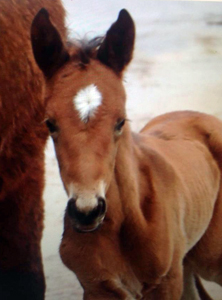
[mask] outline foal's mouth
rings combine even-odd
[[[91,233],[97,231],[102,225],[102,221],[101,223],[94,225],[89,226],[85,226],[80,224],[73,224],[73,226],[74,230],[78,232],[79,233]]]

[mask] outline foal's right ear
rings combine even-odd
[[[34,56],[37,63],[39,67],[47,78],[50,78],[65,62],[69,60],[69,55],[64,46],[60,35],[56,28],[53,25],[50,20],[48,11],[46,9],[42,8],[37,14],[34,19],[31,26],[31,40]]]

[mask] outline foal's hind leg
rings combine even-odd
[[[197,276],[195,276],[195,282],[199,295],[201,299],[202,300],[213,300],[206,291],[204,287],[203,286],[202,282],[201,282],[199,277]]]
[[[202,284],[198,276],[194,275],[192,268],[189,265],[185,260],[184,266],[183,277],[183,294],[181,298],[181,300],[212,300],[212,299],[208,294]]]
[[[215,282],[222,286],[222,216],[222,179],[221,182],[221,189],[219,193],[218,198],[215,205],[213,216],[207,230],[203,236],[200,240],[191,250],[187,255],[186,258],[192,266],[192,268],[196,274],[200,274],[202,278],[206,279],[206,280]]]
[[[183,294],[181,298],[181,300],[199,300],[200,298],[196,287],[194,274],[193,273],[190,267],[185,263],[184,267],[183,278],[183,285],[184,283],[183,290]]]

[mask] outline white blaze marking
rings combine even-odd
[[[106,186],[104,182],[100,181],[95,187],[89,190],[87,190],[78,187],[73,184],[71,184],[70,183],[68,192],[69,194],[69,198],[76,198],[76,205],[79,210],[87,212],[92,210],[98,206],[98,197],[106,198],[105,197],[105,190]]]
[[[83,122],[87,123],[89,117],[93,117],[98,107],[101,105],[102,101],[102,96],[100,92],[97,87],[93,84],[92,84],[80,90],[74,98],[73,101],[75,108],[79,113],[80,118]]]

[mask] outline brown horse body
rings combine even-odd
[[[44,279],[40,246],[43,227],[43,208],[42,195],[44,184],[44,148],[47,136],[43,119],[45,114],[44,95],[44,79],[41,72],[35,62],[30,41],[30,29],[33,18],[42,7],[47,7],[62,36],[65,37],[66,33],[64,25],[65,12],[60,1],[34,0],[23,1],[4,0],[0,2],[0,133],[0,299],[23,299],[31,300],[44,298],[45,283]]]
[[[134,24],[128,13],[124,9],[101,43],[84,49],[76,48],[69,50],[69,61],[63,64],[48,81],[47,125],[53,137],[61,175],[65,188],[70,199],[66,210],[64,231],[60,252],[63,261],[68,268],[75,272],[84,289],[84,299],[90,300],[107,299],[129,299],[182,300],[200,299],[195,283],[195,274],[221,284],[222,235],[221,220],[222,200],[221,196],[222,144],[222,123],[214,117],[194,112],[175,112],[161,116],[148,123],[139,134],[132,133],[126,119],[125,110],[125,95],[121,80],[122,72],[131,59],[134,40]],[[33,24],[32,39],[41,41],[41,25],[39,21],[43,18],[49,35],[54,34],[53,44],[58,44],[60,49],[54,62],[56,67],[66,51],[48,18],[45,13],[37,16]],[[46,76],[50,70],[43,65],[49,58],[37,49],[45,45],[33,45],[35,57]],[[200,281],[197,286],[201,292]]]
[[[76,273],[86,292],[85,299],[140,299],[141,293],[145,299],[180,299],[182,291],[182,284],[183,272],[185,273],[184,299],[199,299],[194,282],[193,274],[198,274],[207,280],[214,281],[222,285],[221,275],[222,241],[222,233],[220,220],[222,207],[221,196],[222,131],[222,123],[213,117],[192,112],[176,112],[156,118],[144,128],[140,134],[136,135],[129,132],[125,133],[124,140],[119,147],[116,159],[115,174],[106,196],[109,202],[109,206],[104,223],[98,231],[82,235],[74,231],[68,215],[66,213],[64,234],[60,250],[63,261],[68,267]],[[147,292],[155,288],[151,294]]]

